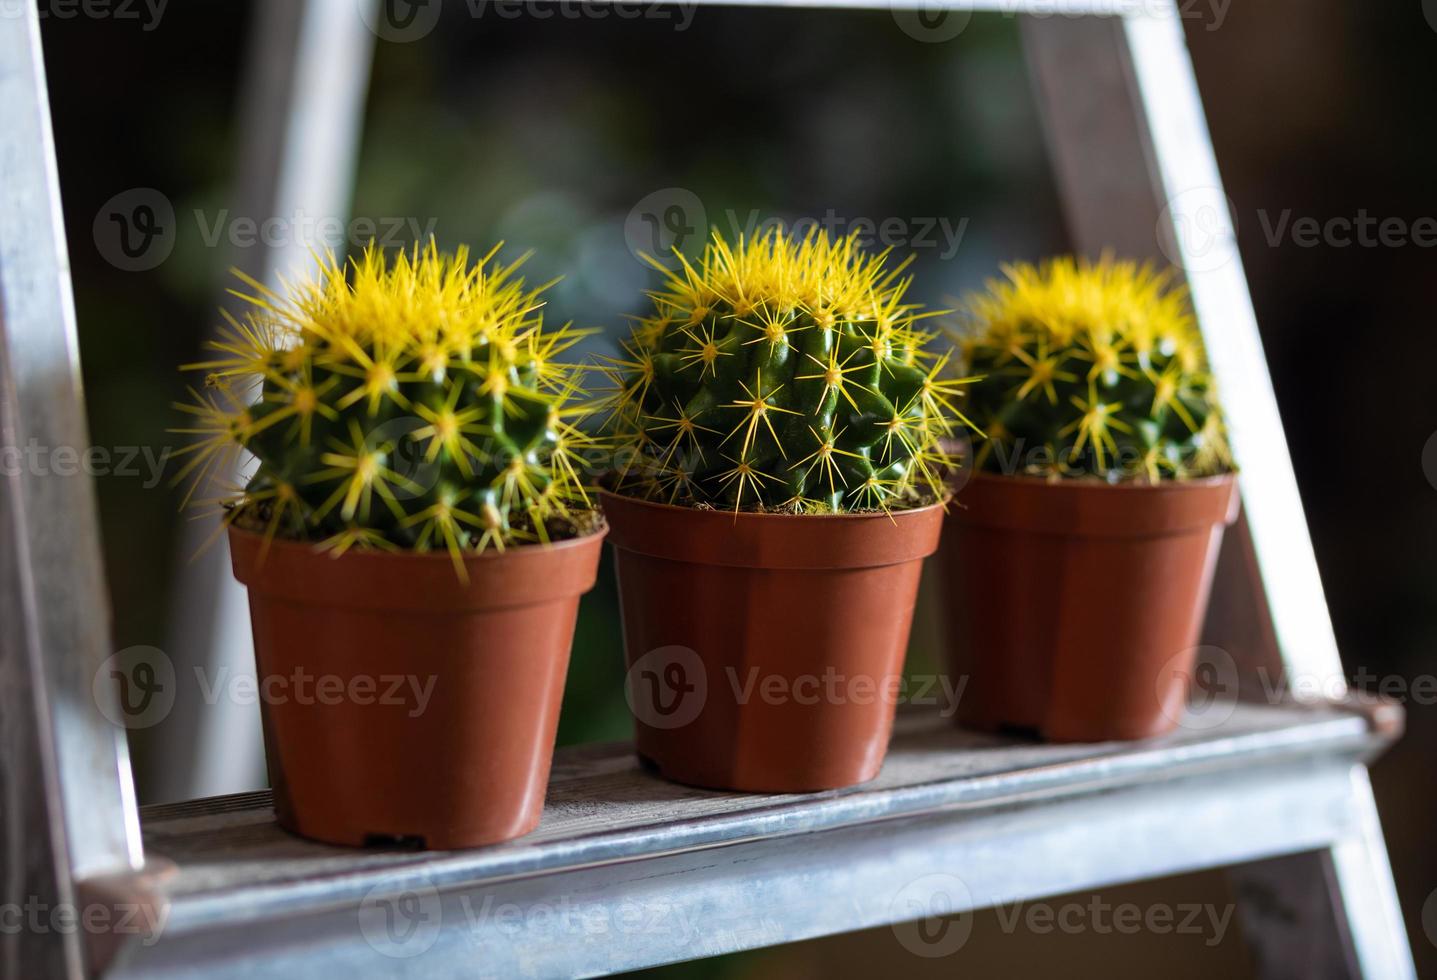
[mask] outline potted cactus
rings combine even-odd
[[[980,379],[971,386],[971,413],[988,438],[974,455],[975,472],[963,472],[944,543],[953,670],[967,679],[959,720],[975,727],[1028,729],[1056,741],[1135,739],[1167,732],[1180,721],[1221,535],[1236,516],[1237,500],[1219,404],[1186,292],[1168,272],[1106,257],[1096,262],[1060,258],[1038,266],[1016,264],[966,303],[965,364]]]
[[[399,843],[430,848],[466,847],[507,839],[532,830],[540,817],[579,597],[593,584],[604,531],[576,478],[578,370],[555,359],[577,336],[571,329],[545,330],[538,293],[492,253],[472,264],[465,249],[443,255],[433,246],[390,258],[373,246],[347,265],[326,257],[314,277],[279,294],[244,276],[247,316],[229,321],[201,370],[206,381],[187,407],[195,440],[186,469],[200,477],[233,473],[241,449],[253,466],[244,484],[221,498],[236,576],[249,590],[269,770],[279,822],[294,833],[339,844]]]
[[[875,776],[885,756],[923,558],[936,550],[944,500],[942,439],[953,429],[959,381],[942,379],[945,358],[927,352],[919,307],[905,299],[910,280],[882,254],[867,254],[853,237],[835,241],[819,231],[797,240],[778,229],[731,244],[717,233],[696,261],[679,260],[612,368],[616,391],[610,425],[620,461],[602,497],[616,552],[637,751],[666,777],[700,786],[753,791],[810,791],[857,784]]]

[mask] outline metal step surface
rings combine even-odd
[[[557,753],[542,825],[523,840],[464,852],[353,851],[300,839],[277,828],[266,792],[147,808],[142,814],[146,851],[153,863],[144,878],[107,884],[112,900],[146,904],[161,927],[157,936],[135,936],[117,948],[112,966],[141,975],[278,976],[340,969],[405,976],[593,975],[898,921],[943,900],[954,910],[1323,847],[1351,832],[1358,816],[1345,810],[1351,770],[1397,737],[1401,715],[1347,705],[1239,706],[1225,719],[1138,744],[1052,745],[963,731],[933,712],[901,712],[887,763],[877,779],[854,789],[803,795],[740,794],[699,790],[666,782],[640,766],[626,743],[571,748]],[[617,928],[625,915],[638,923],[670,917],[669,926]],[[1070,835],[1082,831],[1081,855]]]

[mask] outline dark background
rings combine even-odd
[[[915,41],[887,12],[848,14],[698,9],[683,31],[673,19],[470,17],[454,2],[436,31],[416,43],[378,45],[353,213],[432,223],[441,244],[509,242],[538,249],[533,277],[568,274],[551,298],[551,317],[619,332],[650,281],[633,255],[625,219],[646,196],[677,186],[699,201],[708,223],[732,231],[750,215],[890,218],[967,220],[958,250],[916,242],[921,299],[942,305],[1011,258],[1035,258],[1063,249],[1064,238],[1013,20],[985,15],[944,44]],[[1267,231],[1279,220],[1437,217],[1433,182],[1437,4],[1234,0],[1231,9],[1199,11],[1186,25],[1336,628],[1349,673],[1413,681],[1434,673],[1437,470],[1433,249],[1272,241]],[[93,439],[98,446],[173,445],[179,362],[192,358],[209,327],[231,253],[205,244],[194,211],[212,224],[231,203],[242,138],[235,123],[251,4],[189,1],[169,5],[156,25],[110,18],[47,16],[43,28]],[[98,480],[117,646],[164,645],[176,562],[178,494],[118,476]],[[1437,883],[1437,795],[1428,762],[1437,736],[1437,705],[1409,703],[1409,735],[1372,774],[1419,966],[1437,976],[1437,937],[1423,934],[1421,909]],[[1232,953],[1157,941],[982,941],[992,922],[980,916],[969,963],[1002,962],[1004,975],[1038,975],[1055,956],[1067,972],[1146,976],[1136,953],[1161,957],[1168,972],[1226,970]],[[560,737],[567,742],[626,736],[628,724],[620,691],[618,620],[610,581],[586,599]],[[740,976],[866,973],[923,967],[882,931],[684,968]],[[134,188],[153,188],[173,205],[178,226],[173,254],[153,271],[125,272],[97,244],[92,225],[108,200]],[[1168,890],[1220,894],[1223,882],[1210,878],[1167,883]],[[148,739],[168,737],[163,726],[134,740],[142,778]]]

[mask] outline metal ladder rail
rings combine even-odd
[[[1297,676],[1333,692],[1347,688],[1229,211],[1176,6],[1150,3],[1147,16],[1084,19],[1024,18],[1023,33],[1074,248],[1089,255],[1115,248],[1120,254],[1180,260],[1228,413],[1235,457],[1239,460],[1244,517],[1227,537],[1207,636],[1231,655],[1240,675],[1229,679],[1250,693]],[[1262,961],[1279,973],[1315,954],[1324,967],[1340,961],[1352,977],[1411,977],[1415,970],[1367,773],[1359,768],[1351,780],[1355,804],[1368,815],[1361,834],[1335,848],[1231,870],[1248,921],[1262,926],[1248,931]],[[1321,884],[1326,902],[1311,905],[1312,885]],[[1080,71],[1086,84],[1071,84]]]
[[[87,477],[41,476],[14,461],[27,447],[88,447],[68,261],[36,9],[31,3],[18,15],[0,16],[0,451],[7,454],[0,476],[0,745],[0,825],[5,835],[4,902],[72,905],[76,880],[89,876],[135,870],[144,861],[125,733],[108,722],[94,699],[113,695],[107,686],[92,695],[92,681],[110,654],[108,610],[93,489]],[[0,962],[8,975],[67,976],[79,973],[85,956],[78,936],[51,931],[33,934],[0,932]]]

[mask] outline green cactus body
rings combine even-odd
[[[453,554],[545,538],[548,523],[586,500],[574,464],[584,437],[568,419],[584,409],[569,404],[578,389],[578,369],[554,360],[577,336],[571,329],[544,331],[538,290],[526,289],[512,266],[493,264],[493,253],[471,266],[466,251],[444,256],[431,247],[389,260],[373,246],[347,268],[329,258],[316,278],[279,295],[246,278],[252,293],[235,292],[252,307],[243,320],[230,318],[211,360],[188,366],[208,375],[194,404],[180,406],[194,418],[192,456],[182,475],[231,472],[239,448],[253,456],[253,473],[229,501],[229,514],[262,520],[269,535],[322,540],[339,553],[351,547],[447,549]]]
[[[621,486],[626,492],[681,504],[819,513],[904,506],[940,495],[945,457],[938,444],[952,429],[959,381],[939,379],[944,360],[924,350],[930,336],[915,328],[920,308],[902,301],[911,280],[900,277],[903,267],[885,268],[887,255],[866,255],[853,237],[834,242],[819,231],[795,243],[778,230],[731,246],[717,233],[695,265],[685,261],[654,296],[655,312],[639,322],[626,346],[628,357],[614,363],[617,395],[611,428],[621,449]]]
[[[989,471],[1052,477],[1096,477],[1106,481],[1180,479],[1213,475],[1230,469],[1223,419],[1185,288],[1174,285],[1172,273],[1105,258],[1096,263],[1061,258],[1036,266],[1021,264],[1006,268],[1007,280],[991,282],[965,304],[970,327],[963,340],[967,368],[981,379],[970,388],[970,413],[988,438],[975,455],[980,466]]]

